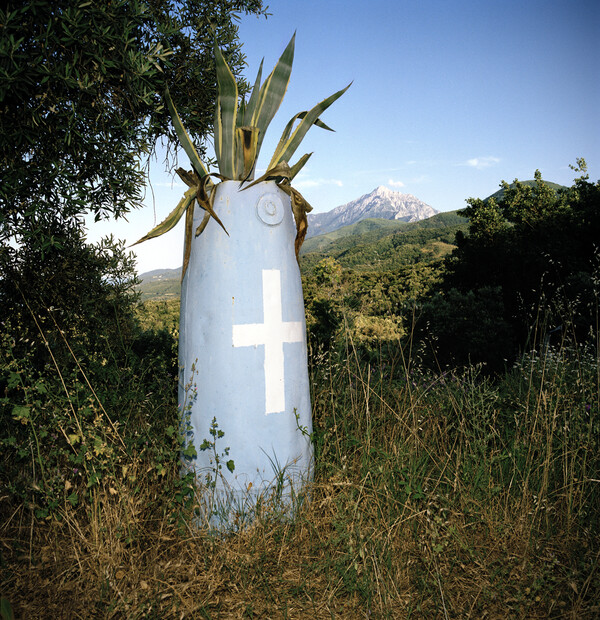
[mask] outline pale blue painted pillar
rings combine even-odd
[[[252,520],[255,503],[280,497],[279,508],[294,508],[296,497],[311,478],[313,454],[309,434],[313,431],[307,365],[305,318],[300,274],[294,251],[295,226],[289,197],[272,182],[264,182],[241,192],[239,181],[227,181],[217,185],[214,209],[228,231],[229,237],[212,217],[204,232],[193,240],[189,265],[182,284],[179,363],[180,367],[179,402],[189,415],[189,428],[198,457],[184,462],[186,467],[195,469],[205,511],[204,518],[217,528],[237,527],[241,521]],[[194,232],[205,213],[196,205],[194,215]],[[213,418],[224,436],[215,438],[210,434]],[[204,440],[216,444],[214,449],[200,450]],[[215,451],[222,468],[216,473]],[[233,460],[233,473],[225,464]],[[203,491],[205,483],[214,485]]]

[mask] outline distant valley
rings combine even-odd
[[[368,194],[325,213],[309,214],[309,233],[301,251],[300,265],[303,273],[309,273],[318,261],[330,254],[343,265],[361,270],[385,269],[406,261],[410,253],[411,260],[420,254],[431,257],[440,256],[451,250],[456,226],[467,222],[455,213],[440,213],[422,201],[411,195],[393,191],[381,186]],[[175,269],[154,270],[140,275],[141,283],[139,287],[143,300],[179,298],[180,292],[181,268]]]
[[[311,273],[317,263],[328,255],[334,258],[344,267],[360,271],[391,270],[415,262],[437,260],[452,250],[456,231],[467,228],[467,220],[454,212],[439,212],[413,196],[393,191],[381,186],[370,193],[326,213],[309,214],[309,234],[301,250],[300,265],[303,274]],[[139,275],[141,282],[138,288],[143,300],[162,300],[175,299],[180,296],[181,268],[150,271]]]
[[[143,301],[150,299],[174,299],[179,298],[181,289],[180,283],[181,277],[181,268],[175,269],[163,269],[155,270],[141,274],[138,276],[141,281],[137,288],[141,295]]]

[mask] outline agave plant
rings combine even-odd
[[[192,165],[191,172],[180,168],[175,171],[189,188],[174,210],[157,226],[136,243],[162,235],[173,228],[185,213],[186,217],[184,262],[182,272],[183,279],[189,261],[192,237],[193,207],[196,200],[205,211],[204,218],[195,232],[196,237],[203,231],[212,216],[227,233],[213,208],[215,186],[210,177],[226,180],[253,181],[256,162],[268,127],[280,106],[288,86],[293,62],[295,39],[294,34],[276,65],[266,80],[262,83],[262,61],[248,101],[239,98],[238,84],[215,41],[215,56],[218,90],[214,123],[214,144],[219,173],[210,173],[202,161],[182,123],[168,91],[165,96],[179,140]],[[300,112],[290,119],[284,130],[265,174],[245,188],[265,180],[275,180],[280,188],[290,196],[297,230],[295,249],[297,255],[306,234],[307,226],[306,213],[313,209],[300,194],[290,183],[306,163],[311,154],[303,154],[293,166],[288,163],[312,125],[331,131],[329,127],[319,119],[319,115],[324,111],[349,88],[350,84],[306,111]]]

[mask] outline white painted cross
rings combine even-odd
[[[233,347],[242,347],[264,345],[265,349],[264,367],[265,385],[266,415],[285,411],[284,355],[283,350],[283,343],[293,343],[302,342],[304,336],[302,322],[283,322],[282,317],[281,277],[280,270],[262,270],[263,302],[264,324],[245,324],[233,325]]]

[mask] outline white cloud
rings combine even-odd
[[[304,189],[319,187],[326,185],[334,185],[339,187],[343,187],[343,181],[336,179],[299,179],[292,182],[293,186],[300,188],[306,188]]]
[[[404,187],[405,185],[402,181],[398,181],[391,179],[388,180],[388,185],[390,185],[392,187]]]
[[[499,158],[491,156],[486,157],[482,157],[469,159],[464,165],[481,169],[490,167],[500,162]]]

